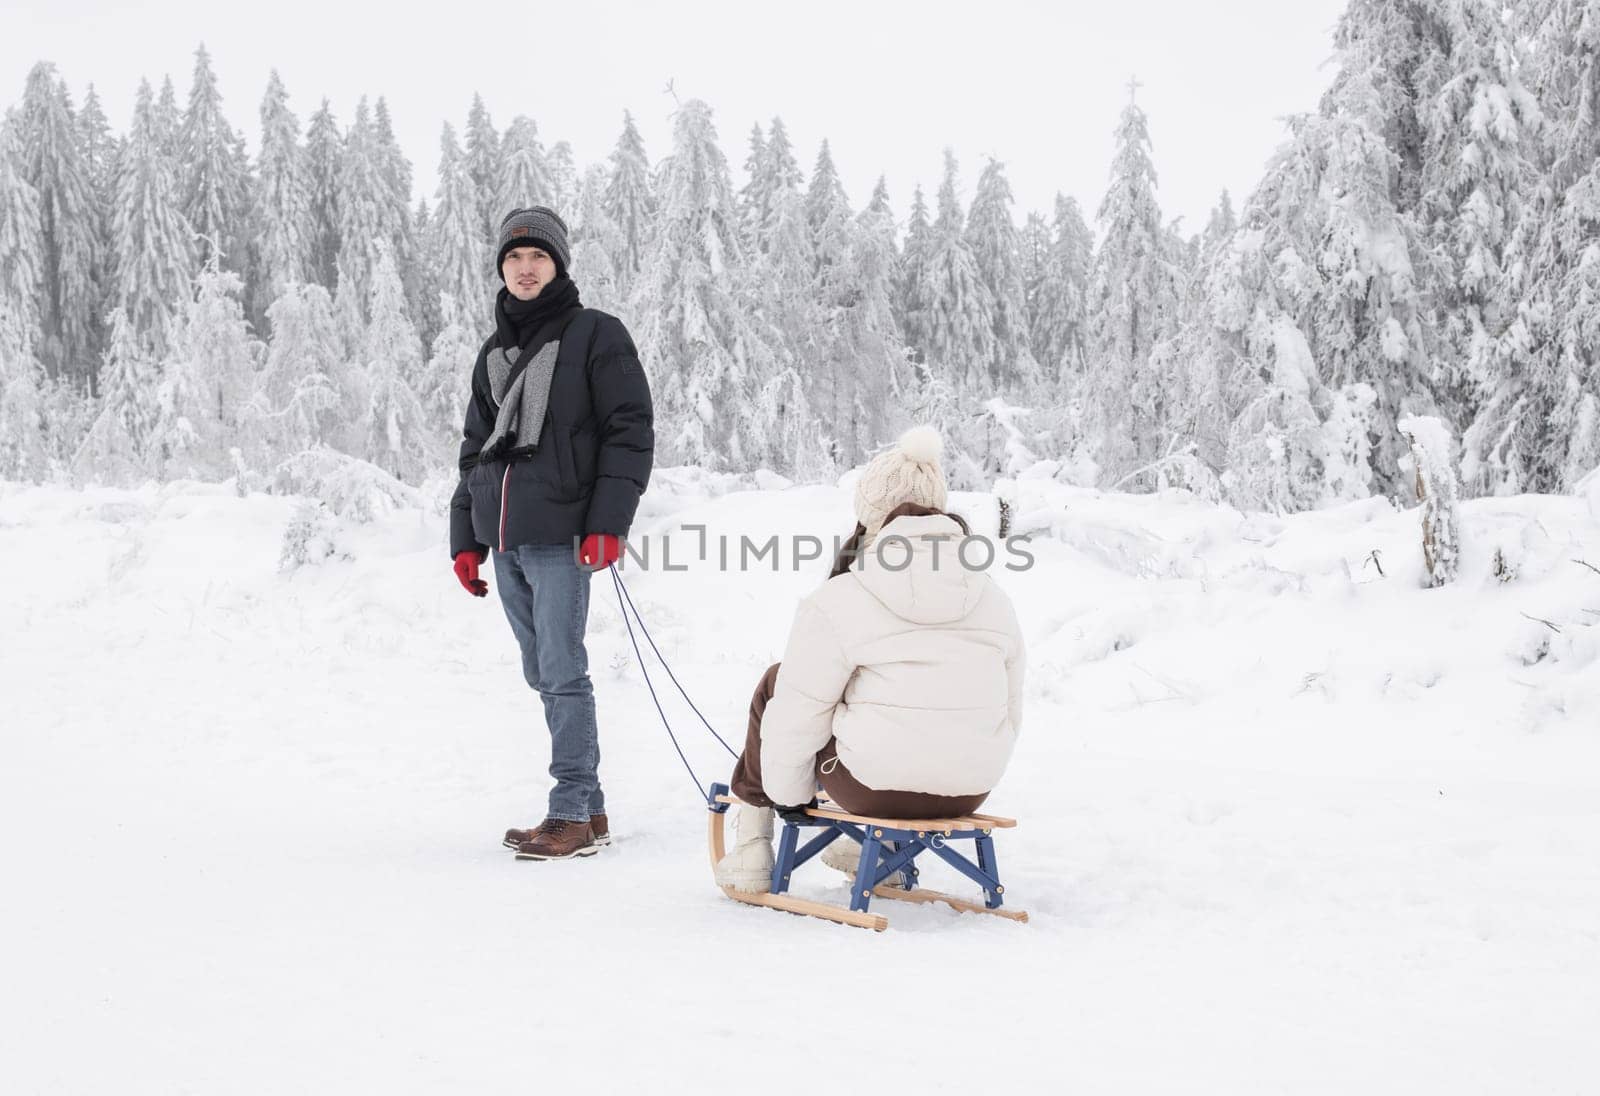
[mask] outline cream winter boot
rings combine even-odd
[[[824,864],[852,878],[857,874],[861,850],[861,846],[854,841],[841,837],[824,848],[819,857]],[[901,886],[903,876],[897,871],[884,880],[884,885],[893,886]]]
[[[734,808],[735,845],[715,867],[716,884],[747,893],[770,893],[775,857],[771,842],[773,834],[774,812],[772,808],[759,808],[741,803]]]

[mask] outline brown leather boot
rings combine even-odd
[[[507,829],[503,839],[504,846],[515,851],[523,844],[533,840],[545,823],[541,823],[540,826],[528,829]],[[590,823],[596,845],[606,846],[611,843],[607,816],[603,813],[590,816]]]
[[[592,855],[598,852],[600,847],[595,840],[593,829],[588,821],[576,822],[558,819],[547,819],[538,829],[532,839],[519,845],[516,856],[520,860],[561,860]]]
[[[538,826],[528,829],[511,828],[506,831],[503,840],[503,845],[515,851],[522,844],[534,839],[543,827],[544,823],[540,823]]]

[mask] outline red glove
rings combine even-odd
[[[589,534],[581,541],[579,556],[582,563],[597,571],[609,567],[620,558],[622,545],[621,539],[611,534]]]
[[[464,588],[474,596],[483,597],[487,595],[488,588],[487,583],[478,577],[478,570],[486,555],[474,550],[468,550],[457,554],[454,558],[453,570],[456,576]]]

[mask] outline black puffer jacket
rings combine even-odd
[[[651,471],[653,458],[653,408],[648,384],[631,337],[620,319],[595,309],[575,309],[562,332],[539,445],[480,462],[477,455],[493,431],[495,417],[488,377],[487,355],[504,337],[498,333],[485,342],[475,364],[460,453],[461,478],[451,503],[451,557],[465,550],[508,549],[524,544],[571,544],[574,538],[597,532],[626,537]]]

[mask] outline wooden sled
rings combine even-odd
[[[1021,922],[1029,920],[1027,912],[1003,908],[1004,887],[999,876],[993,844],[993,830],[1016,827],[1016,820],[983,814],[944,819],[896,820],[850,814],[825,802],[803,811],[785,812],[777,850],[770,894],[752,894],[721,887],[730,899],[878,931],[888,928],[888,918],[868,911],[872,898],[922,903],[941,903],[960,911],[998,916]],[[848,909],[787,894],[794,871],[843,835],[857,842],[862,849]],[[917,887],[916,859],[923,854],[935,855],[978,884],[984,897],[981,903]],[[713,871],[726,852],[725,816],[730,805],[738,803],[725,784],[712,784],[708,797],[708,844]],[[968,858],[951,846],[966,840],[974,845],[974,858]],[[814,828],[822,831],[801,846],[799,839],[801,828]],[[884,883],[898,871],[902,877],[899,886]]]

